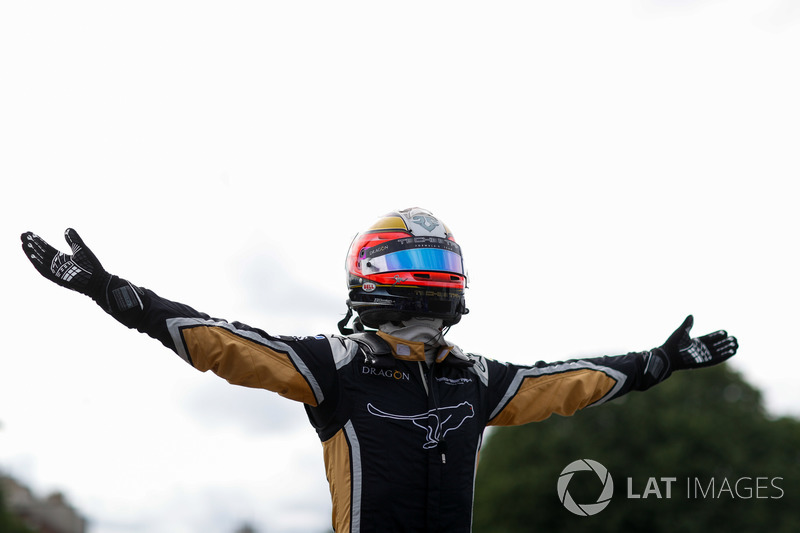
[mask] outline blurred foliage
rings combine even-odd
[[[34,531],[25,526],[21,520],[19,519],[8,510],[6,505],[4,496],[1,487],[0,490],[0,533],[34,533]]]
[[[663,383],[647,391],[633,393],[603,405],[584,410],[569,418],[556,416],[539,423],[510,428],[493,428],[487,435],[478,470],[474,516],[475,533],[507,533],[540,531],[601,532],[749,532],[794,533],[800,531],[800,513],[795,509],[800,495],[800,421],[792,418],[773,418],[766,414],[760,393],[726,364],[701,370],[679,372]],[[560,504],[556,484],[562,469],[576,459],[594,459],[606,467],[614,480],[614,494],[607,508],[592,516],[576,516]],[[603,485],[593,472],[577,472],[569,483],[569,493],[578,504],[596,503]],[[668,499],[664,478],[675,478]]]

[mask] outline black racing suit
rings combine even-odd
[[[381,333],[379,342],[392,354],[376,356],[355,338],[333,335],[298,337],[275,336],[240,323],[214,319],[187,306],[161,298],[148,289],[137,290],[144,306],[117,319],[159,340],[198,370],[213,372],[234,384],[271,390],[287,398],[304,403],[309,420],[321,440],[332,500],[334,529],[338,532],[466,532],[471,530],[473,486],[484,427],[515,425],[542,420],[553,414],[569,415],[582,408],[606,402],[631,390],[643,390],[658,381],[646,371],[651,352],[523,366],[503,363],[476,355],[465,355],[453,346],[444,347],[431,367],[424,362],[424,346]]]

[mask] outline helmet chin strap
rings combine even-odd
[[[338,322],[338,329],[342,335],[349,335],[355,333],[359,333],[364,331],[364,327],[358,316],[354,319],[352,328],[348,327],[348,324],[354,313],[352,307],[351,302],[348,298],[346,302],[348,308],[345,317]]]

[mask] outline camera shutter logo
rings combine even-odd
[[[560,500],[567,510],[579,516],[592,516],[602,511],[610,502],[613,492],[613,480],[605,467],[596,461],[589,459],[582,459],[572,462],[563,469],[558,479],[557,488],[558,495]],[[604,485],[602,491],[596,503],[579,504],[574,501],[567,489],[570,482],[574,474],[580,471],[593,471]]]

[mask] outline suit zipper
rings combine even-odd
[[[418,361],[420,372],[427,396],[433,399],[434,407],[436,409],[438,418],[440,406],[438,396],[435,389],[435,374],[434,370],[436,363],[434,362],[428,369],[428,377],[425,376],[425,372],[422,361]],[[447,448],[445,440],[439,440],[437,446],[437,451],[439,451],[441,455],[441,460],[442,464],[446,464],[446,452]]]
[[[421,378],[426,394],[426,396],[430,397],[430,392],[427,381],[427,377],[426,377],[422,362],[418,360],[418,366],[420,373]]]

